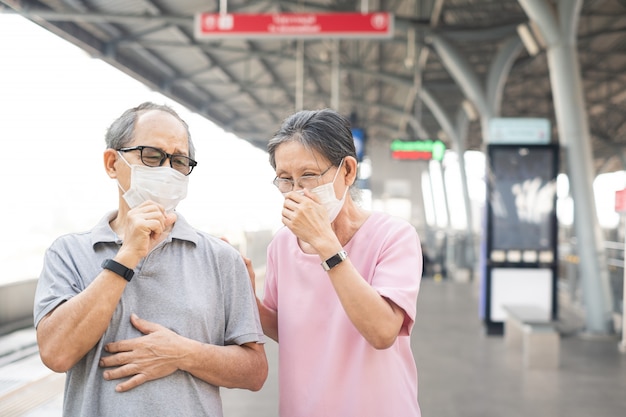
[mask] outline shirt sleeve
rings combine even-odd
[[[409,223],[396,222],[393,227],[387,228],[382,244],[372,280],[372,285],[380,295],[392,301],[405,311],[405,317],[400,334],[409,336],[415,320],[417,299],[422,273],[422,264],[421,247],[417,233]]]
[[[53,310],[62,303],[70,299],[79,293],[84,289],[83,283],[65,250],[61,240],[57,239],[49,249],[45,252],[42,271],[38,280],[34,301],[34,324],[36,328],[43,317]]]
[[[245,264],[240,254],[233,249],[225,259],[232,266],[226,269],[232,271],[224,281],[225,293],[225,305],[227,309],[226,314],[225,344],[235,344],[240,345],[253,342],[263,343],[264,339],[258,311],[256,303],[256,300]]]

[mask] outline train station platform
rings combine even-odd
[[[618,336],[590,337],[581,332],[575,315],[560,310],[560,346],[559,365],[557,369],[529,369],[523,366],[521,352],[506,346],[503,336],[487,335],[478,317],[478,287],[475,282],[435,281],[424,277],[418,301],[417,318],[412,338],[419,374],[419,399],[423,417],[525,417],[529,416],[554,417],[611,417],[626,416],[626,356],[618,351]],[[61,417],[63,376],[46,370],[34,354],[22,360],[0,366],[0,416]],[[269,376],[261,392],[222,389],[225,417],[276,417],[278,408],[277,367],[277,344],[271,341],[265,345],[271,370]]]

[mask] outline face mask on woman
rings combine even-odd
[[[349,187],[347,187],[341,199],[337,199],[334,188],[334,183],[343,163],[344,159],[342,159],[332,182],[316,187],[310,191],[317,195],[320,200],[320,203],[326,208],[330,221],[333,222],[339,213],[344,203]]]
[[[123,156],[118,152],[123,161],[131,168],[131,176],[130,187],[127,191],[123,189],[118,179],[118,185],[122,191],[124,191],[123,197],[131,209],[139,205],[145,201],[150,200],[162,205],[168,213],[173,211],[179,202],[185,198],[187,194],[188,182],[188,177],[174,169],[166,166],[156,167],[150,167],[142,165],[130,165]]]

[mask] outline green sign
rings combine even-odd
[[[392,158],[396,159],[415,160],[431,160],[442,161],[446,148],[444,143],[439,140],[423,140],[415,141],[393,140],[390,147],[392,154]]]

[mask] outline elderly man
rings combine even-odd
[[[193,145],[187,124],[168,106],[144,103],[123,113],[107,130],[104,163],[105,171],[119,185],[119,209],[108,214],[89,232],[65,235],[57,239],[47,251],[35,298],[34,315],[41,358],[51,370],[67,373],[64,407],[65,416],[222,416],[219,386],[260,390],[267,376],[267,364],[256,302],[244,262],[238,252],[224,241],[192,228],[174,208],[186,196],[188,176],[196,165]]]

